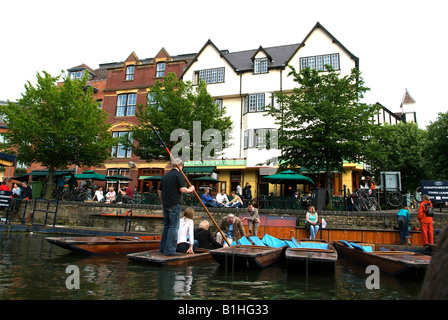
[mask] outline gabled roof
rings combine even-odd
[[[319,28],[331,38],[333,42],[334,43],[338,44],[347,54],[351,56],[351,57],[355,62],[356,68],[359,69],[359,58],[357,57],[353,54],[344,46],[327,30],[318,22],[317,22],[310,32],[308,34],[304,39],[301,44],[301,47],[306,45],[306,42],[311,35],[315,30]]]
[[[315,30],[319,28],[331,38],[333,42],[340,46],[355,62],[356,68],[359,68],[359,59],[348,50],[330,33],[329,33],[318,21],[301,43],[278,46],[265,48],[261,46],[257,49],[248,50],[236,52],[229,52],[226,50],[219,50],[210,39],[209,39],[180,76],[180,79],[198,59],[198,58],[208,45],[212,46],[220,56],[229,63],[236,73],[252,71],[254,66],[254,58],[258,52],[263,51],[270,60],[269,69],[283,69],[288,65],[290,61],[301,47],[305,46],[308,39]]]
[[[412,104],[417,102],[412,98],[407,89],[405,89],[405,93],[402,100],[402,105],[405,104]]]

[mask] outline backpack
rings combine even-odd
[[[424,203],[425,209],[424,213],[425,211],[426,216],[431,217],[433,217],[434,213],[434,209],[432,205],[430,203],[426,203],[425,205]]]

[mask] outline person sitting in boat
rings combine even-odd
[[[223,231],[230,244],[233,241],[239,242],[238,241],[241,237],[246,236],[244,228],[241,220],[233,214],[229,214],[228,216],[223,218],[219,226],[219,228]],[[223,242],[222,236],[218,231],[217,235],[217,241],[221,243]],[[224,242],[224,246],[227,246],[227,242]]]
[[[218,243],[213,237],[213,236],[209,230],[209,222],[206,220],[204,220],[200,222],[199,227],[198,229],[194,231],[194,239],[198,241],[198,248],[202,248],[211,250],[219,248],[222,248],[222,244]]]
[[[235,191],[233,191],[232,190],[231,195],[233,198],[232,200],[225,205],[226,207],[237,208],[243,208],[243,202],[241,198],[237,195]]]
[[[259,210],[253,207],[255,206],[251,203],[250,202],[247,209],[248,215],[249,216],[241,218],[241,221],[247,220],[248,221],[248,225],[249,235],[252,235],[257,236],[260,221],[258,211]],[[252,233],[253,230],[253,235]]]
[[[315,239],[315,237],[319,229],[318,216],[314,206],[309,206],[307,214],[306,212],[306,217],[305,228],[310,230],[310,239]]]
[[[194,252],[198,246],[198,241],[194,237],[194,220],[193,222],[194,214],[194,208],[189,207],[184,210],[184,216],[180,220],[179,224],[177,246],[176,251],[185,253],[194,254]]]

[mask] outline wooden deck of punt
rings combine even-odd
[[[213,260],[212,256],[210,255],[209,250],[205,249],[198,248],[194,254],[180,253],[176,253],[175,255],[167,256],[161,253],[157,250],[148,251],[129,254],[126,256],[131,260],[144,262],[164,266],[168,266],[183,265],[201,261]]]
[[[322,243],[327,244],[327,249],[319,248],[309,248],[305,247],[301,248],[287,248],[285,254],[287,270],[297,271],[306,269],[309,271],[329,271],[334,270],[339,255],[333,245],[325,241],[302,240],[297,243],[304,245],[315,243]]]
[[[284,246],[277,248],[267,246],[247,245],[236,245],[213,250],[209,252],[220,265],[230,269],[262,269],[280,261],[287,246]]]
[[[403,276],[416,277],[423,276],[425,271],[431,260],[431,256],[408,251],[398,251],[383,245],[377,247],[375,244],[363,243],[356,243],[359,245],[372,247],[372,252],[368,252],[348,247],[340,241],[335,241],[334,245],[339,255],[364,265],[375,265],[383,272],[393,276]]]
[[[54,245],[73,251],[86,253],[94,255],[111,254],[123,254],[158,249],[159,247],[161,236],[106,236],[102,237],[47,237],[46,240]]]

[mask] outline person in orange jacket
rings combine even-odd
[[[428,195],[424,195],[423,200],[420,204],[417,218],[421,225],[421,233],[422,245],[434,244],[433,237],[433,219],[431,211],[434,209],[432,204]],[[427,208],[432,208],[432,209],[429,209],[429,213]]]

